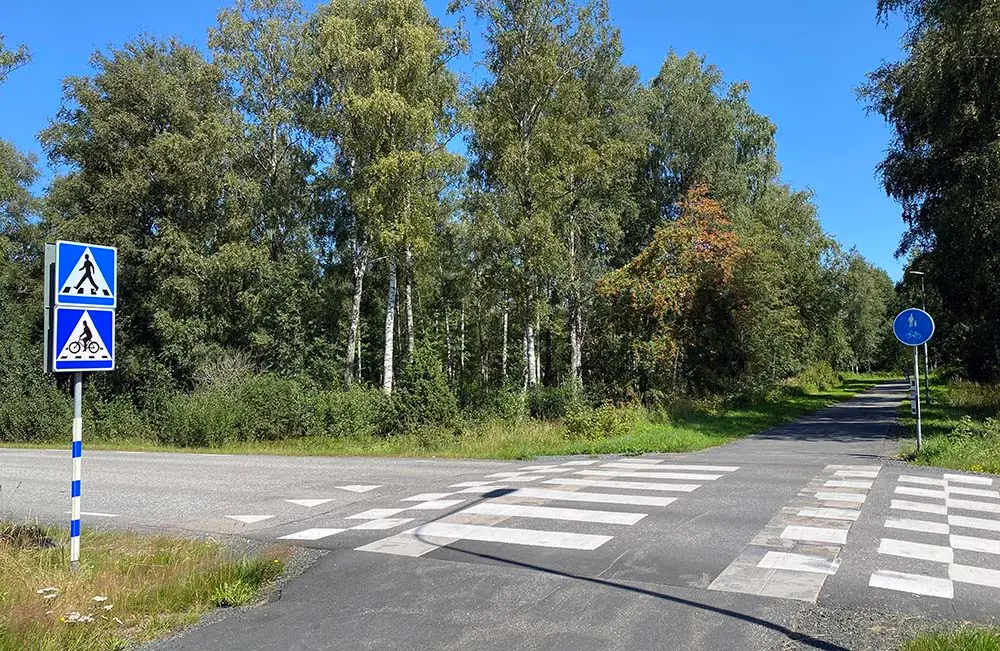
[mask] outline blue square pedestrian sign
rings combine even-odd
[[[117,271],[117,250],[113,247],[62,241],[57,241],[56,246],[56,255],[55,304],[59,306],[89,306],[111,308],[116,307]]]
[[[115,310],[96,308],[73,308],[56,306],[54,313],[53,335],[51,359],[53,372],[98,371],[108,371],[115,369]]]

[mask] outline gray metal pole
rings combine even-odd
[[[916,390],[914,391],[916,406],[916,428],[918,452],[922,450],[922,437],[921,414],[920,394],[919,387],[919,347],[914,345],[914,370],[915,386]]]
[[[75,571],[79,568],[80,546],[80,528],[82,484],[81,479],[82,451],[82,395],[83,373],[78,371],[74,373],[73,378],[74,410],[72,432],[72,469],[71,502],[70,545],[70,561],[71,569]]]
[[[924,344],[925,382],[926,392],[926,399],[928,406],[931,402],[931,392],[929,368],[929,362],[928,345],[926,341]],[[921,275],[922,308],[926,313],[925,279],[925,276]],[[919,382],[918,384],[918,391],[919,389]]]

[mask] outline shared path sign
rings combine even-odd
[[[115,311],[95,308],[85,309],[56,306],[54,311],[52,361],[54,372],[97,371],[106,371],[113,370],[115,366]]]
[[[893,323],[893,331],[898,340],[908,346],[919,346],[931,339],[935,330],[935,325],[932,317],[922,309],[914,308],[909,308],[898,314]]]

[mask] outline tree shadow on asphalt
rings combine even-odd
[[[479,552],[465,550],[449,546],[451,551],[500,564],[534,571],[651,597],[665,601],[721,615],[772,630],[784,636],[789,640],[823,651],[852,651],[845,647],[795,631],[778,623],[743,613],[712,605],[647,589],[594,577],[589,577]],[[517,491],[513,488],[500,488],[483,493],[478,502],[505,496]],[[419,532],[415,532],[414,536],[430,544],[436,544],[429,535],[426,540]],[[447,513],[434,520],[439,520],[454,513]],[[466,509],[469,505],[463,505],[462,509]]]

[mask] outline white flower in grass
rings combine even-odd
[[[116,617],[112,619],[114,620],[113,621],[119,625],[124,625],[124,622],[120,619]]]
[[[59,596],[59,594],[57,593],[48,593],[43,595],[43,600],[50,600],[55,598]]]
[[[105,596],[95,596],[91,599],[96,602],[103,602],[105,601],[109,598]]]
[[[56,593],[60,590],[55,587],[47,587],[36,590],[36,594]]]
[[[105,610],[111,610],[113,607],[113,605],[109,604],[101,607]]]
[[[84,615],[80,617],[78,621],[82,623],[89,623],[94,621],[93,617],[89,615]]]

